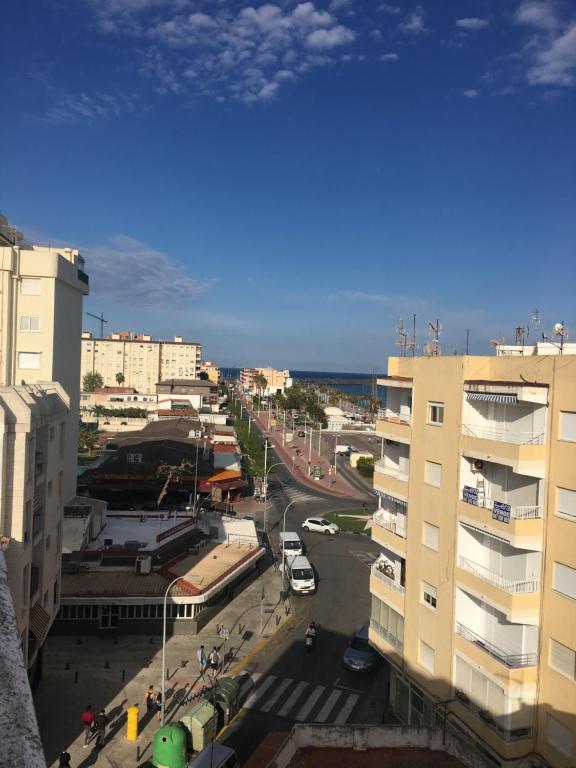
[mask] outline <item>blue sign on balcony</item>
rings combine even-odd
[[[463,488],[462,497],[465,502],[475,505],[478,505],[478,489],[465,485]]]
[[[509,523],[511,514],[511,505],[498,501],[494,501],[493,506],[492,518],[498,521],[505,523]]]

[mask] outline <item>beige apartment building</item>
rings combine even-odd
[[[176,336],[173,342],[154,340],[149,334],[135,334],[131,332],[113,333],[105,338],[94,338],[90,332],[83,332],[81,342],[81,382],[86,373],[98,373],[102,376],[104,386],[114,386],[118,385],[117,374],[124,376],[121,381],[124,386],[134,388],[139,394],[155,394],[155,387],[158,382],[169,379],[196,379],[201,369],[202,345],[195,342],[185,342],[181,336]]]
[[[286,388],[292,387],[292,381],[289,370],[276,370],[269,367],[264,368],[246,368],[241,370],[240,375],[240,380],[242,385],[245,389],[255,393],[259,390],[255,383],[255,377],[259,374],[263,375],[266,380],[267,384],[262,394],[266,396],[284,392]]]
[[[220,367],[216,364],[210,361],[206,361],[201,364],[200,370],[208,375],[208,380],[214,383],[219,384],[221,381],[221,374]]]
[[[75,495],[79,396],[80,338],[83,296],[88,293],[88,277],[84,271],[84,261],[78,250],[25,244],[4,217],[0,217],[0,441],[0,535],[7,541],[6,560],[24,655],[33,676],[39,649],[59,606],[59,578],[63,505]]]
[[[377,382],[387,387],[386,408],[379,412],[375,431],[382,440],[381,458],[375,463],[374,486],[380,505],[373,518],[372,537],[382,550],[371,570],[370,589],[373,598],[369,639],[390,664],[390,706],[401,721],[414,725],[437,724],[464,731],[501,764],[537,755],[556,768],[576,765],[576,355],[540,355],[536,346],[530,350],[511,349],[495,357],[476,356],[389,358],[387,378]]]

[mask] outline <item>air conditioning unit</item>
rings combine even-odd
[[[141,575],[151,574],[152,569],[152,556],[138,556],[135,561],[135,573]]]
[[[162,521],[167,521],[169,517],[168,513],[164,512],[163,512],[159,514],[159,520]]]
[[[481,460],[477,459],[473,461],[472,466],[471,468],[473,472],[479,472],[483,470],[484,468],[484,462]]]

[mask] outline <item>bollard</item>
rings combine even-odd
[[[136,741],[138,737],[138,730],[139,710],[138,706],[132,706],[127,708],[127,726],[126,735],[127,739],[132,741]]]
[[[74,679],[74,683],[77,684],[78,682],[78,670],[76,670],[75,673]]]
[[[137,744],[136,751],[136,761],[139,762],[140,760],[141,755],[140,754],[140,746],[141,745]]]

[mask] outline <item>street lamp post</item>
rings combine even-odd
[[[184,578],[182,575],[172,580],[166,589],[163,602],[163,629],[162,652],[162,678],[161,691],[162,695],[161,708],[161,725],[164,726],[165,714],[165,691],[166,669],[166,651],[167,605],[167,601],[168,593],[173,585],[178,581]]]
[[[309,440],[309,448],[308,461],[310,464],[311,460],[312,442],[313,434],[313,430],[311,427],[310,431]]]
[[[282,597],[284,600],[285,590],[285,586],[284,588],[285,580],[285,549],[282,545]],[[289,508],[294,504],[296,500],[292,500],[286,507],[283,516],[283,534],[285,534],[285,530],[286,514]]]
[[[286,466],[284,462],[277,462],[272,465],[265,471],[264,482],[264,533],[267,529],[267,509],[268,487],[268,476],[270,472],[273,468],[277,466],[282,465]],[[266,460],[266,453],[265,458]]]
[[[334,441],[334,473],[336,479],[337,471],[337,437],[335,434]]]
[[[194,493],[193,514],[196,515],[197,496],[198,474],[199,445],[196,441],[196,457],[195,470]]]

